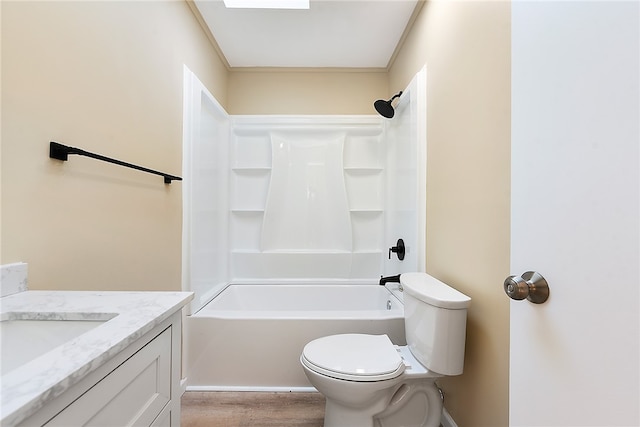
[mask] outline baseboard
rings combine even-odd
[[[185,391],[193,391],[208,392],[212,391],[233,392],[318,392],[314,387],[271,387],[249,386],[187,386]]]
[[[447,408],[443,408],[443,413],[441,423],[442,427],[457,427],[457,425],[451,416],[446,409]]]

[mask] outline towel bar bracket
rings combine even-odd
[[[72,147],[67,147],[61,144],[54,142],[50,142],[50,150],[49,157],[58,160],[67,161],[69,152]]]

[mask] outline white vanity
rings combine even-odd
[[[186,292],[102,292],[80,291],[24,291],[0,298],[0,343],[2,355],[0,378],[0,425],[5,426],[71,426],[92,425],[115,426],[180,426],[182,308],[194,295]]]

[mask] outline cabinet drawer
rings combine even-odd
[[[97,383],[48,422],[45,426],[52,427],[85,426],[149,426],[170,400],[171,373],[171,328],[170,326]]]

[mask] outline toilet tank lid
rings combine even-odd
[[[405,292],[424,302],[437,307],[448,309],[466,309],[470,304],[471,298],[426,273],[413,272],[411,273],[403,273],[399,278]]]

